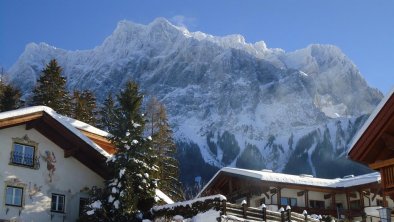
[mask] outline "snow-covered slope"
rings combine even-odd
[[[91,50],[79,51],[68,51],[44,44],[30,43],[15,64],[9,71],[9,79],[19,85],[25,92],[27,97],[42,69],[50,59],[55,58],[64,69],[64,74],[67,78],[69,88],[87,88],[93,90],[101,101],[109,92],[117,92],[128,79],[136,80],[141,86],[145,94],[157,96],[167,107],[177,140],[180,146],[179,158],[186,158],[193,153],[196,163],[180,160],[183,165],[184,179],[212,173],[198,172],[205,168],[200,166],[206,163],[216,167],[227,166],[239,166],[253,168],[267,167],[277,171],[295,169],[289,166],[288,161],[299,162],[300,168],[320,176],[319,155],[330,153],[330,160],[335,161],[343,157],[343,153],[351,138],[362,119],[357,117],[371,112],[383,96],[379,91],[368,86],[356,67],[337,47],[330,45],[314,45],[292,52],[286,52],[281,49],[268,48],[264,42],[247,43],[242,35],[233,35],[220,37],[198,32],[191,32],[183,28],[174,26],[162,17],[147,25],[136,24],[128,21],[119,22],[114,32],[99,46]],[[325,142],[324,152],[316,145]],[[304,140],[310,140],[306,147],[301,144]]]

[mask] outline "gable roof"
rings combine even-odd
[[[351,145],[347,152],[349,158],[356,161],[360,162],[364,164],[369,164],[377,160],[379,152],[383,151],[383,147],[379,146],[380,151],[374,146],[378,144],[376,143],[381,143],[382,135],[386,134],[389,127],[394,125],[394,87],[382,100],[377,107],[371,114],[360,130],[358,132],[353,138]],[[386,150],[384,155],[387,157],[389,155],[394,156],[394,153],[388,152]]]
[[[108,133],[80,121],[60,115],[50,108],[45,106],[34,106],[32,107],[24,108],[0,113],[0,129],[19,125],[26,124],[26,129],[35,129],[45,136],[64,150],[65,158],[72,156],[100,175],[105,178],[108,176],[104,165],[106,160],[112,156],[110,152],[104,149],[83,133],[81,129],[92,134],[102,137],[107,136]]]
[[[197,196],[198,197],[209,187],[220,174],[227,174],[246,177],[262,181],[278,183],[287,184],[318,187],[327,188],[346,188],[361,185],[372,183],[380,181],[380,174],[376,172],[377,173],[372,173],[353,177],[345,178],[326,179],[322,178],[316,178],[309,175],[293,175],[281,173],[278,173],[266,170],[259,171],[236,168],[224,167],[216,173],[213,177],[200,192]]]

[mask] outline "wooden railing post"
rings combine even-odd
[[[246,213],[247,209],[247,204],[246,200],[243,200],[241,204],[243,209],[243,214],[244,218],[247,218],[247,213],[246,215],[247,211]]]
[[[287,221],[290,222],[291,222],[291,208],[289,205],[286,207],[287,217]]]
[[[226,200],[223,200],[222,203],[222,215],[226,215]]]
[[[304,210],[302,214],[304,215],[304,218],[305,222],[307,222],[308,217],[307,219],[308,214],[306,210]]]
[[[263,221],[267,221],[267,216],[266,205],[264,204],[262,204],[262,211],[263,217]]]
[[[283,207],[281,207],[279,211],[280,211],[281,217],[281,222],[285,222],[285,216],[284,211],[285,211]]]

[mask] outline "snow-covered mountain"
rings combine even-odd
[[[117,92],[129,78],[138,82],[146,95],[156,95],[167,107],[179,147],[179,157],[182,164],[182,175],[184,180],[190,180],[199,175],[206,177],[210,176],[217,166],[237,166],[257,169],[268,168],[278,171],[336,176],[346,173],[355,173],[365,171],[344,159],[344,152],[354,134],[383,96],[379,91],[369,87],[355,65],[336,46],[315,44],[293,52],[286,52],[281,49],[268,48],[264,42],[247,43],[242,35],[233,35],[220,37],[198,32],[191,32],[184,28],[175,26],[161,17],[148,25],[137,24],[127,21],[119,22],[114,32],[100,45],[91,50],[71,51],[56,48],[43,43],[29,43],[24,52],[8,72],[10,81],[18,84],[25,92],[27,97],[41,71],[51,58],[56,58],[63,68],[70,89],[92,89],[101,101],[109,92]]]

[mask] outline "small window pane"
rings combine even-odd
[[[14,144],[13,161],[15,163],[17,163],[22,164],[23,154],[23,146],[20,144]]]
[[[25,146],[24,153],[24,164],[33,166],[34,152],[34,148],[30,146]]]
[[[289,204],[292,206],[297,206],[297,199],[295,198],[290,198],[291,203]]]
[[[9,205],[13,204],[13,189],[11,187],[7,187],[6,190],[6,204],[11,204]]]
[[[281,200],[281,205],[288,205],[288,198],[282,197]]]
[[[58,211],[62,211],[63,213],[64,209],[64,196],[59,196],[58,199]]]
[[[14,204],[20,206],[22,205],[22,189],[16,188],[14,188],[14,194],[15,192],[14,196],[15,194],[14,199]]]

